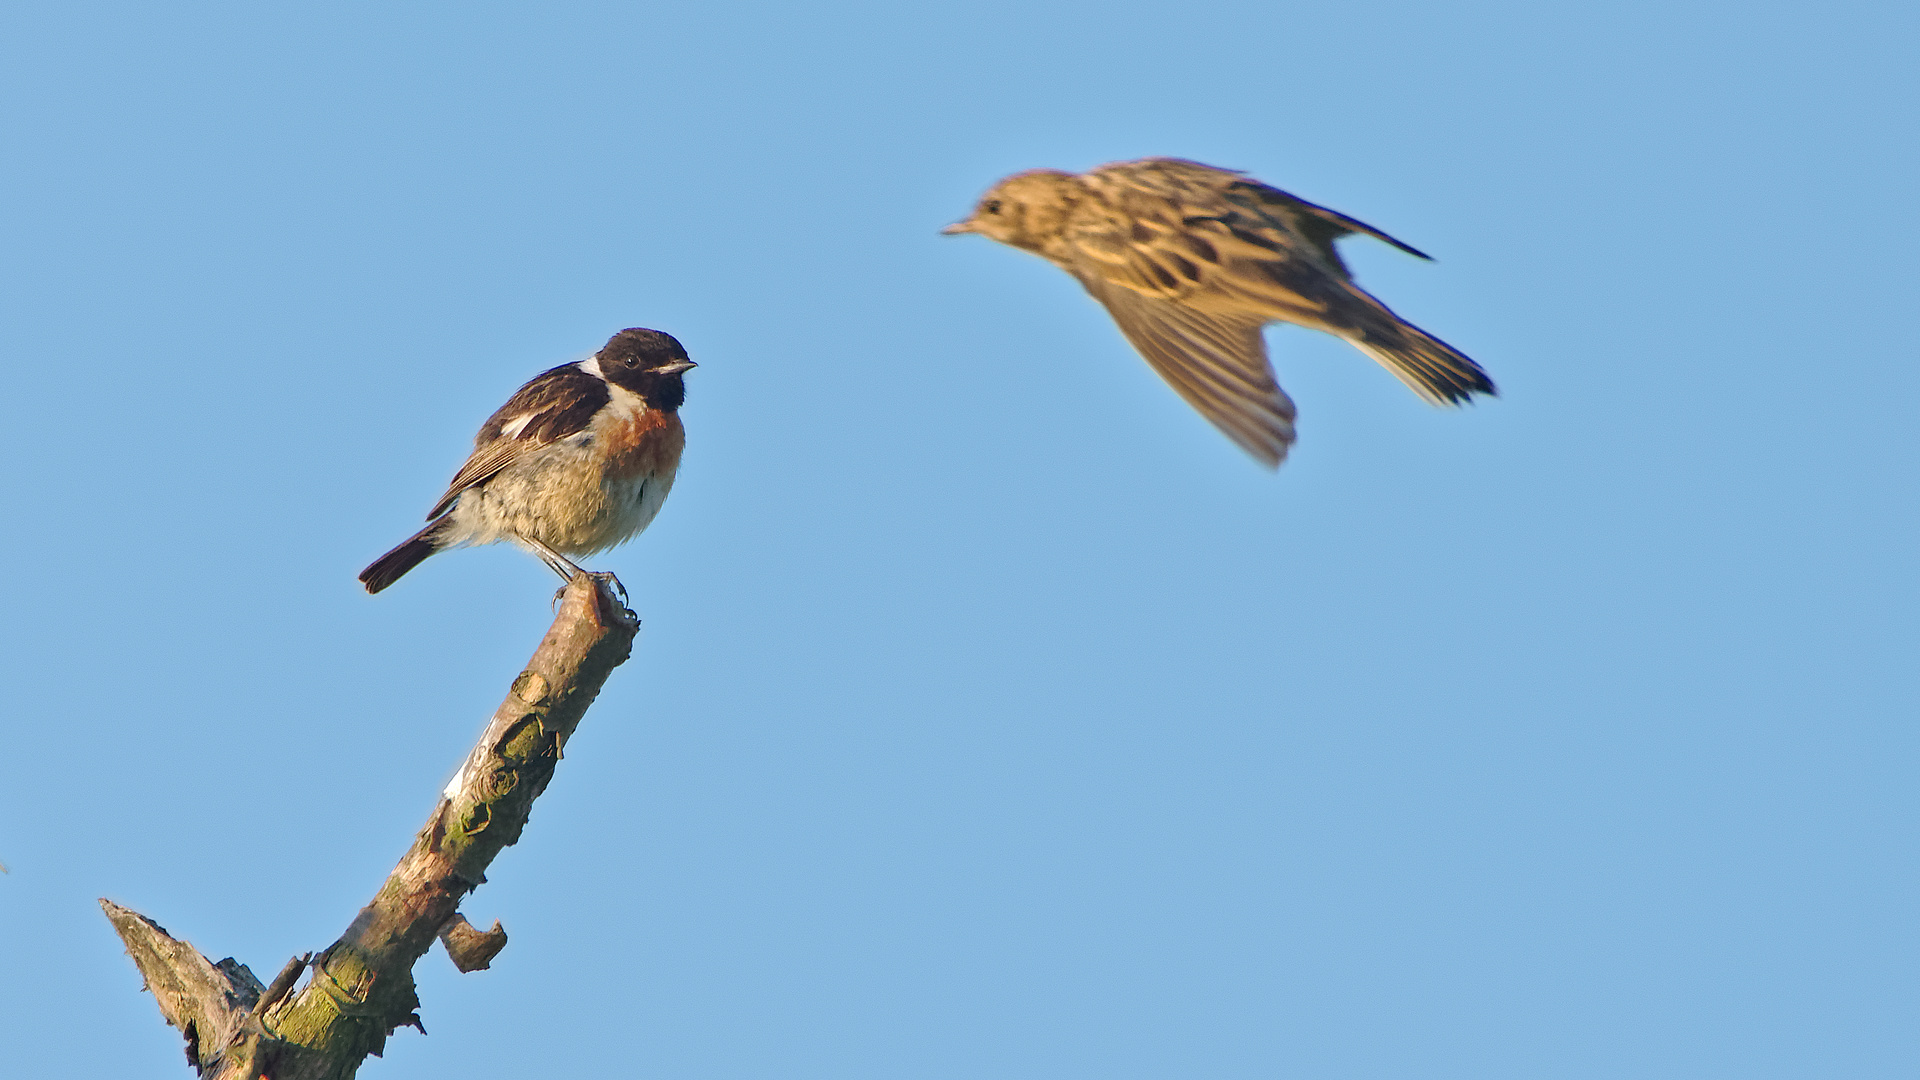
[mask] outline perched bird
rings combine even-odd
[[[550,369],[525,384],[479,429],[473,452],[427,517],[432,524],[368,566],[358,577],[370,594],[379,592],[431,555],[450,548],[509,541],[531,550],[566,581],[582,571],[565,556],[584,556],[616,546],[642,532],[657,514],[673,483],[686,438],[677,412],[685,398],[683,373],[696,366],[676,339],[655,329],[631,328],[620,331],[591,359]]]
[[[1296,407],[1276,382],[1261,337],[1266,322],[1288,322],[1338,335],[1366,353],[1433,404],[1458,404],[1476,393],[1497,393],[1486,373],[1470,358],[1400,318],[1357,285],[1333,245],[1338,237],[1361,232],[1423,259],[1427,255],[1359,221],[1231,171],[1177,158],[1151,158],[1105,165],[1082,174],[1036,169],[1004,178],[982,197],[971,216],[942,230],[946,235],[976,233],[1045,258],[1073,275],[1113,316],[1123,333],[1164,379],[1217,428],[1266,466],[1276,468],[1295,439]]]

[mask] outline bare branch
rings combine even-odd
[[[168,1023],[181,1030],[186,1041],[188,1062],[203,1074],[215,1065],[262,993],[263,986],[246,966],[228,958],[214,965],[189,944],[175,939],[156,922],[103,898],[101,906],[121,938]]]
[[[499,924],[483,935],[456,915],[460,899],[485,880],[484,871],[501,849],[518,841],[534,801],[549,782],[566,742],[612,671],[628,658],[638,623],[598,581],[582,573],[562,591],[558,616],[409,850],[376,895],[338,940],[312,960],[308,984],[288,994],[307,958],[296,958],[265,992],[251,972],[229,960],[216,965],[142,916],[103,900],[103,905],[159,1002],[165,1017],[188,1034],[189,1057],[202,1076],[236,1080],[345,1080],[401,1026],[421,1026],[411,967],[444,931],[449,953],[463,971],[484,968],[506,941]]]

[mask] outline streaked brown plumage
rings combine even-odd
[[[985,194],[970,217],[943,230],[948,234],[976,233],[1039,255],[1072,274],[1112,314],[1124,334],[1167,382],[1222,432],[1269,467],[1277,467],[1295,438],[1295,406],[1275,381],[1262,338],[1264,324],[1285,321],[1334,334],[1357,346],[1433,404],[1459,404],[1477,393],[1497,393],[1485,371],[1463,354],[1402,319],[1357,285],[1333,245],[1337,237],[1363,233],[1425,260],[1425,254],[1363,223],[1233,172],[1182,159],[1151,158],[1105,165],[1082,174],[1040,169],[1009,176]]]

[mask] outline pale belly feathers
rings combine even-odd
[[[672,486],[685,435],[677,416],[652,412],[619,399],[637,397],[620,390],[613,407],[604,410],[587,429],[526,454],[477,487],[464,491],[449,512],[448,546],[480,545],[529,536],[566,555],[586,556],[615,546],[642,532],[657,515]]]

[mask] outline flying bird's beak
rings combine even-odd
[[[699,366],[690,360],[679,360],[653,369],[654,373],[665,375],[680,373]]]
[[[971,219],[952,223],[941,230],[941,234],[950,236],[978,232],[977,228]]]

